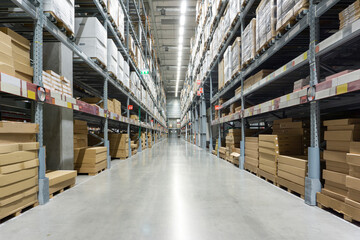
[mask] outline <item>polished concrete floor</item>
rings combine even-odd
[[[166,240],[184,240],[269,239],[325,239],[360,239],[360,228],[316,207],[310,207],[304,204],[303,200],[223,161],[219,160],[197,147],[178,139],[167,139],[155,145],[151,150],[147,150],[126,161],[117,161],[111,169],[94,177],[83,180],[73,188],[54,198],[46,205],[37,207],[5,223],[0,226],[0,239],[32,239],[36,240],[47,239],[70,240],[75,239],[134,240],[143,239]]]

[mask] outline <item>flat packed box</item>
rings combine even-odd
[[[65,25],[67,29],[73,33],[74,33],[74,29],[75,7],[75,0],[61,0],[63,1],[55,0],[44,0],[43,4],[43,8],[44,12],[49,12],[53,13],[56,17],[58,21],[60,21]]]

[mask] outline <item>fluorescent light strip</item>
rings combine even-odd
[[[184,40],[183,36],[184,36],[185,15],[187,8],[187,4],[186,0],[184,0],[181,2],[180,11],[181,13],[179,21],[180,28],[179,29],[179,39],[178,54],[178,58],[177,75],[176,86],[175,97],[179,96],[178,95],[178,90],[180,78],[181,72],[180,74],[181,69],[182,57],[183,44]]]

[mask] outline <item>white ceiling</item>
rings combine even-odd
[[[152,34],[154,38],[156,51],[159,59],[160,59],[161,73],[165,88],[166,96],[171,97],[175,95],[178,59],[178,42],[180,25],[179,21],[181,13],[180,12],[181,0],[169,0],[165,1],[155,0],[144,0],[144,4],[148,3],[148,14],[150,18]],[[179,86],[179,92],[182,90],[184,81],[190,56],[190,38],[195,35],[196,21],[195,17],[196,11],[195,12],[196,0],[187,0],[187,8],[185,20],[182,65]],[[162,11],[166,13],[162,16]]]

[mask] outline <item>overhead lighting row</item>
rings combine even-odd
[[[185,16],[187,7],[187,3],[186,0],[182,0],[181,2],[180,13],[179,26],[180,24],[179,33],[178,52],[178,60],[176,84],[175,98],[176,97],[178,96],[178,90],[181,72],[182,58],[183,52],[184,34],[185,20]]]

